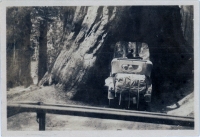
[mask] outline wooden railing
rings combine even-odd
[[[45,127],[46,113],[58,114],[63,115],[69,115],[78,116],[89,117],[105,119],[112,119],[128,121],[133,121],[150,123],[165,124],[174,125],[187,126],[194,127],[194,118],[190,117],[176,116],[163,114],[161,113],[156,113],[139,111],[127,110],[114,109],[106,108],[95,107],[83,106],[73,105],[53,104],[47,104],[40,102],[11,102],[13,103],[8,103],[7,108],[7,117],[9,117],[22,112],[36,112],[39,125],[39,130],[45,130]]]

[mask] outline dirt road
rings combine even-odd
[[[164,130],[179,129],[191,129],[191,127],[186,127],[167,125],[144,123],[136,122],[132,122],[116,120],[110,120],[104,119],[92,118],[73,116],[58,115],[52,114],[47,114],[46,121],[46,130],[149,130],[160,129]],[[46,103],[57,104],[67,104],[82,105],[102,107],[108,107],[107,103],[97,104],[88,104],[84,102],[79,101],[75,101],[67,99],[64,92],[57,91],[53,86],[44,87],[40,88],[33,85],[25,90],[23,87],[14,88],[9,90],[7,96],[8,102],[17,101],[41,101]],[[38,124],[36,121],[36,113],[21,113],[11,117],[7,119],[8,125],[8,130],[31,130],[38,131]],[[189,112],[179,113],[185,116],[192,113],[193,110],[185,109],[183,108],[191,108],[193,100],[193,93],[184,99],[177,102],[183,106],[183,107],[176,108],[176,106],[169,106],[168,111],[164,111],[168,108],[163,109],[157,109],[153,105],[150,105],[150,110],[157,112],[171,113],[172,114],[177,115],[178,112],[182,112],[182,110],[187,110]],[[160,106],[156,104],[157,108]]]

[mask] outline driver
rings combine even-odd
[[[126,56],[128,59],[138,59],[142,60],[142,58],[138,55],[137,57],[137,54],[135,58],[133,55],[134,50],[132,48],[130,51]]]
[[[133,55],[133,51],[135,50],[131,49],[130,52],[125,56],[129,59],[133,59],[134,58]]]

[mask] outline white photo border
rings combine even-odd
[[[140,0],[133,1],[133,0],[93,0],[81,0],[83,1],[75,0],[2,0],[0,3],[0,10],[1,16],[0,14],[1,20],[0,19],[1,26],[0,30],[1,34],[0,40],[1,44],[0,50],[1,49],[1,79],[0,78],[1,84],[1,95],[2,99],[1,110],[1,124],[2,136],[60,136],[84,136],[91,137],[98,136],[98,137],[107,136],[153,136],[199,136],[199,1],[185,0],[186,1],[180,0],[175,1],[171,0],[148,0],[144,1]],[[65,131],[24,131],[7,131],[7,111],[6,107],[7,103],[6,92],[6,37],[6,7],[15,6],[93,6],[98,5],[120,6],[123,5],[123,6],[134,5],[156,5],[154,6],[163,5],[194,5],[194,75],[194,81],[195,79],[194,88],[194,92],[195,96],[194,100],[194,111],[195,123],[194,130],[148,130],[142,131],[144,130],[139,130],[129,131],[131,130],[123,131]]]

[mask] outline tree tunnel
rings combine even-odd
[[[192,71],[193,69],[193,49],[191,45],[189,45],[183,36],[183,33],[181,27],[182,22],[181,18],[180,9],[178,6],[144,6],[134,6],[127,9],[123,15],[120,16],[120,20],[112,24],[112,26],[101,50],[97,55],[97,59],[92,72],[91,76],[88,80],[86,85],[90,88],[91,92],[88,92],[89,96],[93,98],[94,96],[99,97],[99,93],[103,91],[104,81],[109,75],[110,69],[110,64],[113,57],[114,45],[120,41],[133,42],[135,41],[144,42],[148,44],[150,52],[150,59],[153,63],[152,79],[153,87],[153,93],[158,97],[160,92],[169,92],[169,94],[178,89],[185,84],[187,80],[193,77]],[[85,96],[80,93],[85,93],[89,90],[85,91],[81,91],[75,96]]]
[[[69,7],[55,8],[51,7],[49,11],[52,11],[51,16],[55,15],[48,24],[53,27],[47,28],[47,48],[50,39],[53,41],[55,53],[51,55],[47,53],[47,57],[51,56],[54,60],[41,80],[39,85],[50,85],[55,84],[57,88],[65,92],[67,98],[79,99],[87,101],[95,100],[97,101],[104,97],[103,91],[104,90],[105,79],[109,76],[110,70],[110,65],[114,52],[114,48],[117,42],[123,41],[126,42],[143,42],[148,44],[150,55],[150,59],[153,64],[152,79],[153,91],[156,96],[161,92],[171,92],[177,89],[184,84],[188,79],[193,78],[192,70],[194,65],[193,58],[193,29],[193,15],[192,6],[118,6],[98,6],[86,7]],[[8,72],[12,72],[12,59],[13,53],[9,52],[10,50],[14,51],[12,46],[8,46],[13,44],[12,40],[7,39],[7,84],[13,83],[13,76],[17,75],[25,70],[20,69],[13,73],[12,78]],[[12,39],[12,29],[8,29],[13,25],[12,16],[8,16],[7,22],[8,38]],[[24,38],[30,39],[28,34],[30,34],[31,26],[29,23],[27,31],[23,33]],[[20,44],[21,48],[28,49],[30,46],[30,40],[26,45]],[[26,60],[24,64],[30,64],[30,55],[26,58],[20,60]],[[24,18],[23,22],[27,24],[31,19]],[[27,77],[30,77],[29,70],[27,68]],[[60,19],[56,21],[52,21],[56,18]],[[15,37],[20,41],[21,37]],[[17,15],[21,15],[19,11]],[[30,81],[26,86],[30,85]],[[26,14],[29,15],[30,11]]]

